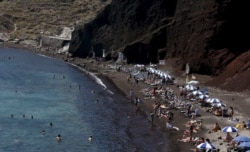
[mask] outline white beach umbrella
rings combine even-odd
[[[220,99],[216,98],[209,98],[205,100],[207,101],[205,102],[213,104],[218,103],[222,102],[221,101]]]
[[[201,94],[200,96],[199,94],[199,99],[205,100],[203,99],[209,98],[209,95],[205,94]]]
[[[215,150],[216,148],[213,144],[206,142],[204,143],[202,143],[197,146],[198,149],[209,150],[207,149]]]
[[[202,91],[196,90],[192,92],[192,94],[198,96],[198,95],[202,95],[204,93],[200,92]]]
[[[239,130],[236,128],[231,126],[227,126],[223,128],[222,131],[223,132],[237,132]]]
[[[213,103],[212,106],[217,107],[226,107],[226,104],[220,102],[218,103]]]
[[[165,105],[161,105],[160,108],[166,109],[168,107]]]
[[[190,81],[186,84],[195,85],[196,85],[200,82],[193,80]]]
[[[186,90],[190,91],[197,90],[195,89],[197,88],[192,85],[188,84],[185,86]]]
[[[165,73],[164,76],[166,79],[170,79],[171,81],[172,77],[171,75],[170,77],[170,75]]]

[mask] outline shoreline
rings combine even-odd
[[[41,54],[50,57],[54,58],[61,59],[67,63],[75,65],[80,71],[83,67],[87,71],[93,72],[110,90],[124,99],[121,104],[126,107],[131,109],[127,109],[128,113],[133,112],[134,108],[132,103],[127,101],[128,96],[130,88],[135,88],[135,85],[127,84],[126,79],[126,75],[125,73],[109,70],[107,66],[108,63],[96,63],[86,59],[74,58],[68,57],[63,54],[56,54],[52,52],[38,51],[34,50],[31,48],[27,49],[23,46],[15,45],[15,47],[11,47],[11,45],[7,45],[8,48],[23,49],[37,54]],[[185,124],[189,119],[186,117],[176,109],[174,110],[170,110],[176,115],[173,122],[174,126],[178,126],[180,130],[178,131],[167,131],[165,125],[165,121],[160,119],[156,119],[155,125],[153,129],[157,129],[161,131],[163,136],[167,139],[167,151],[171,152],[176,151],[193,151],[190,149],[195,149],[194,145],[190,143],[184,143],[177,140],[181,138],[184,130],[186,129]],[[233,106],[235,109],[235,118],[246,121],[246,120],[250,114],[247,107],[243,105],[249,104],[248,96],[247,95],[235,92],[230,92],[222,90],[216,88],[206,87],[209,91],[210,95],[223,99],[227,105]],[[218,139],[219,136],[224,136],[224,134],[220,132],[216,133],[208,134],[208,132],[212,127],[215,122],[219,122],[222,127],[226,125],[236,125],[228,120],[228,118],[218,117],[206,112],[206,109],[201,109],[201,113],[202,117],[198,117],[198,119],[202,118],[204,121],[204,128],[193,136],[198,137],[203,137],[211,139],[222,152],[227,149],[223,147],[227,145]],[[136,96],[141,97],[144,101],[143,109],[144,111],[144,118],[152,109],[153,100],[144,99],[144,97],[140,91],[144,88],[149,87],[146,84],[140,83],[138,88],[134,92]],[[176,84],[169,87],[176,91],[175,93],[179,93]],[[242,101],[243,106],[233,101],[238,100]],[[244,130],[238,134],[245,134]],[[181,75],[177,79],[181,79]],[[144,126],[138,126],[142,128],[146,126]],[[246,134],[250,136],[250,132]],[[162,148],[162,144],[158,147]],[[146,130],[149,128],[143,128]],[[155,137],[151,137],[154,139]]]

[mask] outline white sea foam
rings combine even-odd
[[[41,54],[38,54],[36,55],[41,56],[46,58],[55,59],[52,57]]]
[[[71,64],[73,66],[77,67],[77,68],[85,73],[87,73],[95,80],[97,84],[101,85],[106,91],[107,89],[107,93],[108,92],[111,94],[115,94],[110,90],[106,88],[108,87],[104,84],[102,80],[93,73],[89,72],[83,68],[80,67],[74,64],[70,63],[68,64]]]

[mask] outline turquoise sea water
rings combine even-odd
[[[0,48],[0,151],[3,152],[53,152],[57,151],[68,152],[89,152],[134,151],[135,147],[126,133],[127,122],[127,118],[121,114],[116,115],[119,111],[116,106],[110,93],[104,90],[103,86],[99,85],[94,81],[76,68],[59,60],[41,56],[28,52],[12,49],[4,48]],[[55,138],[59,133],[63,139],[61,142],[57,142]],[[90,135],[94,136],[92,142],[87,141]],[[42,130],[45,130],[46,134],[42,134]],[[52,121],[53,127],[49,126]],[[98,98],[99,102],[95,103]],[[95,89],[95,93],[91,92]]]

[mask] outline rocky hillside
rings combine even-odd
[[[78,24],[83,24],[93,19],[106,5],[110,3],[110,0],[0,0],[0,33],[4,33],[9,35],[9,40],[18,39],[34,39],[38,37],[42,33],[49,35],[55,35],[59,34],[63,27],[72,27]]]
[[[73,39],[70,48],[70,52],[76,56],[86,57],[92,49],[99,57],[102,53],[102,48],[109,52],[113,50],[122,52],[126,55],[128,63],[142,63],[157,62],[161,59],[176,59],[172,65],[179,69],[184,69],[186,63],[190,63],[189,64],[193,73],[205,74],[213,76],[224,75],[220,80],[227,80],[227,82],[218,81],[210,84],[223,87],[231,83],[230,78],[236,74],[239,75],[244,72],[249,73],[249,57],[245,53],[249,52],[250,44],[246,38],[250,33],[249,25],[246,16],[249,16],[248,1],[244,2],[236,0],[211,0],[207,1],[191,0],[151,0],[147,1],[135,0],[113,0],[111,4],[91,22],[78,27],[73,33]],[[233,63],[236,72],[228,72]],[[250,77],[244,76],[246,82],[249,82]],[[242,90],[249,88],[249,85],[241,89]]]
[[[116,58],[119,51],[124,53],[127,58],[128,63],[156,63],[160,60],[165,60],[167,64],[172,66],[179,70],[184,70],[186,62],[190,64],[190,72],[214,76],[212,80],[206,83],[212,85],[231,90],[245,90],[250,88],[250,66],[249,54],[250,46],[246,37],[250,34],[250,23],[246,20],[250,13],[247,1],[231,0],[211,0],[207,1],[191,0],[102,0],[0,0],[0,39],[8,40],[19,39],[35,39],[42,33],[53,36],[58,35],[65,26],[75,28],[70,45],[69,51],[73,56],[84,57],[88,56],[92,50],[97,56],[101,56],[104,48],[106,50],[107,58]]]

